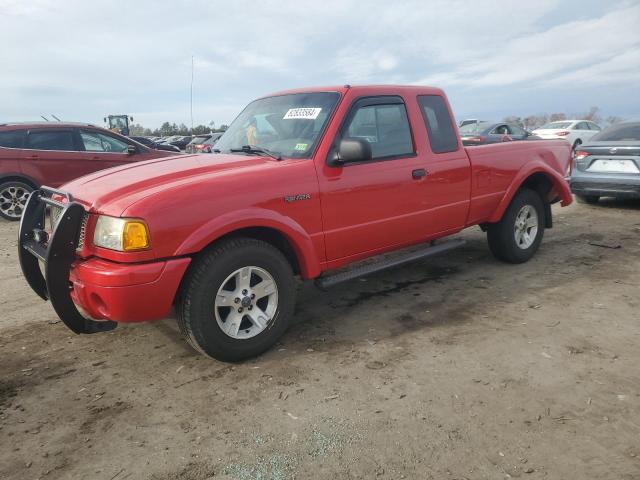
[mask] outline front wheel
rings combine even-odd
[[[295,284],[291,266],[283,254],[276,248],[265,242],[248,238],[224,240],[197,259],[185,279],[178,308],[178,324],[187,341],[198,351],[221,361],[238,361],[258,355],[274,345],[286,330],[293,313],[295,302]]]
[[[545,211],[543,201],[538,193],[529,189],[521,189],[515,196],[501,219],[498,223],[490,225],[487,232],[488,243],[491,251],[497,259],[510,263],[523,263],[532,258],[539,246],[543,237],[545,221]]]
[[[0,216],[8,220],[16,221],[20,220],[28,199],[33,189],[30,185],[19,181],[10,181],[0,184]]]

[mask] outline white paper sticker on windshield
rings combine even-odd
[[[321,112],[322,108],[297,108],[289,109],[284,116],[283,119],[308,119],[315,120]]]

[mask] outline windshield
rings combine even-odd
[[[466,124],[459,128],[460,134],[473,134],[478,133],[486,129],[490,124],[487,122],[478,122]]]
[[[194,138],[193,139],[191,142],[193,144],[201,144],[203,143],[211,137],[208,135],[206,136],[198,136]]]
[[[250,103],[234,121],[216,144],[216,149],[226,153],[234,149],[240,149],[245,146],[264,148],[283,157],[302,158],[309,158],[315,147],[331,113],[339,98],[339,94],[334,92],[319,92],[315,93],[302,93],[263,98]]]
[[[572,123],[573,122],[550,122],[539,128],[542,129],[566,129],[570,127]]]
[[[592,137],[590,141],[640,141],[640,123],[629,123],[627,124],[618,124],[610,127]]]

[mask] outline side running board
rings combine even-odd
[[[444,253],[464,245],[467,241],[460,239],[456,239],[433,245],[428,246],[419,250],[414,250],[408,253],[396,255],[383,259],[377,262],[367,264],[345,271],[330,275],[317,278],[315,283],[318,288],[325,290],[337,284],[374,273],[379,271],[398,266],[418,260]]]

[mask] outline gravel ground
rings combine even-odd
[[[197,355],[183,342],[172,319],[120,328],[108,334],[76,337],[59,322],[50,305],[37,298],[20,275],[16,252],[16,223],[0,222],[0,307],[0,479],[271,479],[342,478],[495,479],[517,477],[532,479],[640,479],[640,202],[608,202],[596,206],[576,205],[556,210],[555,227],[547,232],[539,254],[528,264],[516,266],[494,262],[478,228],[464,233],[468,246],[442,257],[350,282],[323,294],[307,284],[300,287],[295,324],[277,347],[259,358],[239,364],[225,364]]]

